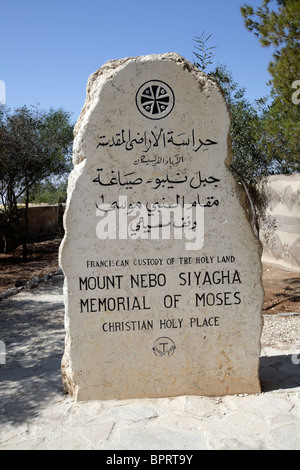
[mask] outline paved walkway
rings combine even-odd
[[[0,365],[0,450],[30,449],[45,450],[68,449],[143,450],[160,450],[179,451],[210,449],[246,449],[287,450],[300,449],[300,376],[299,351],[276,348],[265,348],[262,353],[260,372],[264,393],[252,396],[231,396],[220,398],[190,397],[185,396],[177,398],[76,403],[69,397],[62,394],[60,364],[64,346],[62,276],[55,276],[35,289],[26,291],[0,302],[0,321],[1,325],[0,340],[6,345],[6,364]]]

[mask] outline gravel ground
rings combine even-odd
[[[292,316],[282,316],[264,315],[264,326],[262,336],[262,347],[276,347],[300,350],[300,314]]]

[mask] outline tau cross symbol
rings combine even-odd
[[[165,337],[163,337],[156,340],[153,347],[153,351],[155,355],[160,357],[164,356],[168,356],[169,357],[173,355],[176,349],[175,343],[169,338]]]

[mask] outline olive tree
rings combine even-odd
[[[45,179],[51,176],[62,176],[71,170],[71,146],[73,138],[73,126],[71,122],[69,113],[61,109],[55,110],[51,109],[47,112],[34,108],[23,107],[12,111],[4,106],[0,106],[0,194],[3,216],[2,230],[5,239],[13,239],[14,244],[21,243],[23,247],[23,260],[27,261],[28,225],[28,209],[32,191]],[[20,201],[24,204],[23,215],[19,208]]]

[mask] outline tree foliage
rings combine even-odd
[[[300,0],[263,0],[262,6],[256,9],[247,4],[240,8],[244,18],[246,28],[257,36],[262,46],[274,48],[273,59],[269,65],[272,89],[271,94],[272,101],[265,119],[265,129],[269,135],[266,144],[269,155],[274,159],[275,166],[279,172],[285,173],[300,172],[300,150],[299,139],[300,129],[300,106],[291,99],[294,92],[293,85],[300,77]]]
[[[203,31],[200,37],[197,37],[194,39],[196,44],[195,47],[196,50],[193,53],[195,56],[197,60],[194,64],[202,71],[204,71],[208,66],[213,64],[212,60],[214,56],[213,50],[217,47],[216,46],[212,46],[208,47],[208,44],[207,44],[210,39],[212,35],[206,35],[204,31]]]
[[[28,207],[32,192],[45,178],[56,175],[62,175],[70,171],[71,165],[71,145],[73,138],[73,126],[70,121],[70,115],[62,109],[52,110],[47,112],[34,108],[23,107],[12,112],[3,105],[0,109],[0,195],[5,216],[6,228],[10,233],[10,238],[14,234],[17,242],[21,242],[23,246],[23,260],[27,259],[28,219]],[[18,207],[19,202],[24,202],[24,223],[23,225]]]
[[[272,163],[266,152],[265,145],[263,142],[265,133],[264,128],[264,119],[266,114],[266,100],[262,99],[258,100],[253,104],[246,99],[246,90],[238,85],[235,81],[231,73],[225,65],[218,65],[209,74],[220,86],[224,92],[226,101],[230,109],[232,119],[231,136],[233,152],[233,160],[231,166],[251,191],[255,186],[262,176],[266,175],[271,171]],[[206,65],[213,64],[211,54],[208,61],[207,51],[215,48],[213,47],[208,47],[207,43],[212,36],[202,33],[200,41],[196,37],[197,50],[196,57],[200,58],[200,62],[194,62],[194,65],[203,69],[203,63],[205,60]]]
[[[41,204],[39,203],[54,204],[61,204],[66,202],[67,196],[67,177],[58,179],[48,178],[34,187],[31,193],[30,199],[30,203]]]
[[[273,55],[273,60],[269,65],[269,71],[272,77],[272,83],[274,88],[286,101],[290,102],[291,86],[292,82],[299,77],[300,49],[300,4],[299,0],[267,0],[263,0],[263,5],[255,10],[250,6],[246,4],[241,9],[242,14],[245,19],[245,26],[257,36],[262,46],[267,47],[272,46],[276,49]]]
[[[226,100],[231,112],[232,121],[231,134],[233,154],[232,168],[243,177],[249,186],[254,186],[262,176],[266,175],[270,170],[271,163],[266,154],[263,143],[263,118],[265,106],[265,99],[257,100],[253,105],[245,96],[246,90],[240,87],[234,80],[232,75],[227,69],[225,65],[219,65],[210,74],[220,86],[224,92]]]
[[[248,195],[253,214],[254,225],[258,232],[258,227],[256,213],[256,207],[262,208],[264,204],[264,195],[256,189],[262,177],[272,174],[285,173],[292,173],[300,170],[300,148],[299,137],[300,131],[299,106],[300,100],[292,100],[292,96],[295,91],[295,84],[300,86],[299,55],[299,14],[300,4],[299,0],[276,0],[278,8],[274,11],[270,9],[271,0],[263,0],[262,6],[255,11],[250,5],[244,5],[241,9],[247,28],[258,36],[263,46],[272,46],[276,48],[273,59],[269,67],[272,78],[272,89],[269,97],[257,99],[254,103],[250,103],[245,96],[246,90],[240,87],[234,80],[232,75],[224,65],[218,65],[210,74],[223,90],[232,115],[232,123],[231,132],[233,155],[231,166],[238,179],[244,186]],[[203,33],[200,39],[196,38],[198,53],[193,52],[200,61],[194,63],[199,68],[212,64],[212,48],[207,48],[207,41],[211,38]]]

